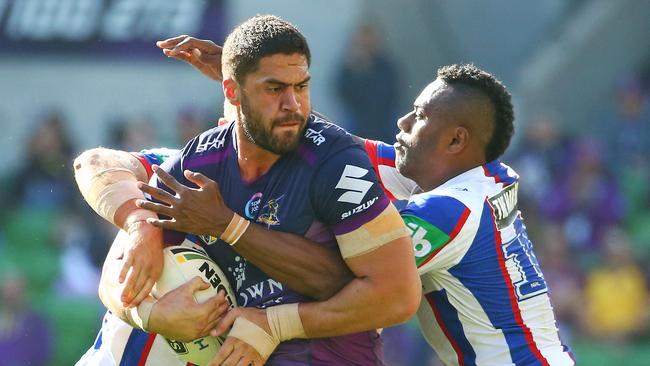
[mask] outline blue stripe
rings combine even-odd
[[[540,365],[539,361],[529,348],[522,327],[516,322],[509,296],[509,291],[502,274],[498,257],[495,246],[495,225],[491,211],[486,201],[483,209],[479,229],[467,253],[459,263],[450,269],[449,273],[456,277],[472,294],[481,305],[494,328],[502,330],[509,348],[512,360],[517,365]],[[500,246],[497,250],[503,250]]]
[[[102,331],[101,329],[97,336],[94,344],[93,347],[96,350],[100,349],[100,348],[102,344]]]
[[[464,212],[467,207],[460,201],[452,197],[433,194],[429,192],[427,193],[419,194],[412,197],[406,208],[401,211],[401,215],[410,214],[419,217],[425,220],[435,226],[446,234],[450,235],[458,223]]]
[[[380,141],[378,141],[377,144],[377,154],[380,158],[394,161],[395,159],[395,151],[393,146]]]
[[[119,366],[137,366],[138,363],[141,357],[147,340],[150,334],[138,329],[133,329],[126,344],[122,358]]]
[[[466,366],[476,366],[476,354],[473,348],[464,333],[464,330],[456,309],[449,301],[445,289],[438,291],[434,291],[426,295],[436,306],[440,314],[441,319],[448,331],[449,335],[460,349],[462,358]]]
[[[515,182],[519,178],[516,174],[513,176],[508,175],[508,167],[500,162],[499,160],[493,160],[485,165],[485,167],[491,177],[498,177],[501,182],[507,186]]]

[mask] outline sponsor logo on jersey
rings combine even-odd
[[[342,214],[341,215],[341,219],[345,219],[353,215],[361,212],[366,210],[372,206],[378,199],[380,197],[376,196],[370,200],[358,206],[351,210],[347,211]]]
[[[372,187],[373,183],[367,180],[359,179],[368,174],[369,170],[352,165],[346,165],[340,179],[335,187],[337,189],[341,189],[346,190],[338,199],[337,201],[355,204],[360,204],[368,191]]]
[[[254,284],[238,292],[239,300],[239,305],[245,307],[251,304],[264,307],[275,305],[281,302],[282,297],[274,298],[275,294],[279,292],[280,294],[284,289],[282,283],[269,278]],[[272,296],[273,299],[260,304],[260,302]]]
[[[498,228],[502,229],[512,224],[517,216],[517,206],[518,200],[517,196],[518,188],[518,182],[515,182],[504,189],[496,195],[487,199],[494,212]]]
[[[402,217],[410,233],[414,250],[416,262],[418,267],[440,248],[448,242],[450,237],[435,226],[423,219],[413,215],[403,215]]]
[[[318,131],[315,130],[310,128],[307,128],[305,133],[305,137],[312,140],[312,141],[315,145],[319,146],[326,141],[325,137],[320,133],[322,133],[322,129]]]
[[[208,136],[207,140],[198,143],[196,150],[196,153],[202,153],[208,151],[212,149],[218,149],[223,147],[225,143],[225,136],[226,134],[222,132],[217,136]]]
[[[185,346],[182,342],[177,341],[166,338],[164,338],[168,343],[171,348],[175,353],[180,355],[187,354],[188,352],[187,348]]]
[[[256,221],[263,224],[267,225],[267,228],[272,226],[276,226],[280,224],[280,221],[278,217],[278,211],[280,206],[279,201],[285,196],[283,195],[278,198],[268,200],[266,204],[263,206],[262,211],[263,212]]]
[[[246,279],[246,272],[247,262],[245,258],[236,255],[235,260],[235,267],[228,267],[227,269],[232,275],[236,281],[236,285],[235,290],[238,292]]]
[[[260,207],[261,200],[263,195],[262,192],[257,192],[252,196],[246,204],[244,209],[244,213],[246,217],[250,219],[254,219],[256,214]]]
[[[201,240],[207,245],[211,245],[217,242],[219,238],[214,236],[206,235],[200,235]]]

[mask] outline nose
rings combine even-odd
[[[291,88],[286,88],[282,98],[281,105],[282,110],[292,112],[297,112],[301,105],[299,97],[295,91]]]
[[[397,123],[397,127],[402,131],[408,133],[409,133],[412,127],[414,120],[415,113],[412,111],[398,119]]]

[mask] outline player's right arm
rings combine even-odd
[[[126,152],[102,148],[97,148],[86,151],[76,158],[74,162],[75,178],[81,193],[90,206],[102,217],[128,233],[131,239],[124,251],[124,258],[121,268],[117,269],[119,283],[125,283],[120,297],[123,304],[131,306],[136,305],[148,295],[162,270],[162,239],[161,230],[147,223],[145,219],[157,217],[154,213],[135,206],[135,200],[144,197],[136,185],[138,181],[147,181],[150,175],[146,167],[138,157]]]
[[[157,300],[149,295],[137,306],[132,308],[124,306],[121,300],[121,294],[125,285],[119,282],[115,273],[122,268],[124,261],[124,252],[127,248],[130,239],[124,231],[120,231],[112,244],[103,266],[98,291],[100,299],[109,310],[123,321],[136,328],[155,333],[161,334],[171,339],[182,341],[190,341],[207,335],[215,325],[218,318],[229,308],[223,292],[201,304],[196,303],[193,292],[207,289],[210,285],[197,277],[166,294]]]

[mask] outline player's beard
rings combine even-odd
[[[241,117],[242,126],[247,137],[250,141],[268,151],[280,155],[294,151],[297,147],[307,122],[307,118],[300,113],[290,113],[283,117],[271,120],[269,123],[264,123],[263,119],[260,114],[251,106],[247,97],[243,94],[241,97]],[[278,135],[273,134],[274,127],[289,121],[295,121],[301,123],[296,133],[290,130],[284,131]]]

